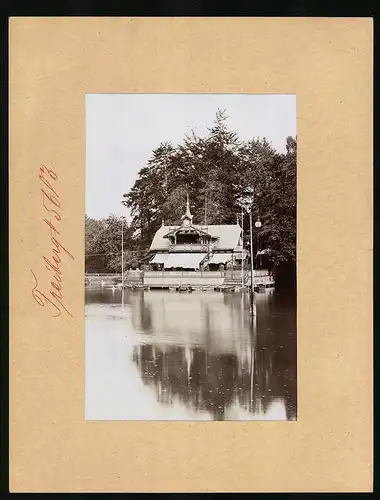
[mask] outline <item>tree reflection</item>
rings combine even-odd
[[[218,307],[226,309],[233,319],[234,331],[228,332],[216,331],[213,327],[210,305],[206,300],[202,302],[203,334],[201,345],[192,345],[191,340],[166,343],[158,337],[146,344],[135,346],[132,358],[137,365],[144,384],[153,388],[159,401],[163,404],[169,405],[177,401],[200,412],[208,412],[214,420],[224,420],[228,418],[228,410],[238,406],[253,415],[267,413],[272,403],[281,401],[285,408],[287,419],[295,419],[297,414],[296,332],[295,327],[295,316],[288,308],[284,309],[276,297],[258,299],[257,308],[257,317],[252,322],[245,306],[237,294],[225,294]],[[149,313],[146,319],[140,319],[141,324],[146,331],[161,334],[155,327],[155,318],[147,304],[139,308],[142,315]],[[235,338],[234,343],[230,342],[228,349],[223,347],[226,343],[225,338],[229,335]],[[237,332],[244,333],[245,343],[239,341]],[[216,348],[218,337],[221,341],[220,348]],[[190,317],[183,321],[191,321]]]

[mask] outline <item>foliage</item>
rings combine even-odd
[[[136,267],[147,255],[153,236],[164,220],[167,225],[179,224],[185,208],[188,193],[195,224],[234,224],[241,213],[241,199],[248,200],[255,221],[259,215],[262,225],[260,232],[260,248],[270,248],[270,262],[274,269],[287,263],[294,265],[296,258],[296,180],[297,146],[296,139],[290,136],[286,140],[286,153],[282,154],[275,150],[265,138],[253,138],[248,141],[241,141],[237,135],[228,129],[226,111],[218,110],[214,123],[205,137],[199,137],[193,132],[184,138],[183,142],[175,147],[169,142],[162,143],[154,150],[148,163],[141,168],[133,186],[124,196],[123,204],[130,208],[132,219],[131,226],[124,226],[124,267]],[[97,220],[86,217],[86,272],[121,272],[121,219],[112,215],[105,219]],[[244,221],[244,234],[249,235],[249,221],[246,215]]]
[[[214,123],[206,137],[199,137],[193,132],[180,144],[174,147],[170,142],[160,144],[153,152],[148,164],[141,169],[133,186],[124,196],[123,204],[130,208],[132,217],[132,231],[138,230],[140,235],[136,245],[141,254],[148,249],[154,235],[164,219],[166,224],[178,224],[183,213],[188,192],[195,224],[236,224],[236,217],[241,213],[240,200],[247,197],[255,219],[259,215],[262,222],[260,233],[261,248],[267,247],[271,249],[271,261],[274,268],[285,261],[296,261],[296,168],[297,146],[295,138],[290,137],[286,139],[286,153],[282,154],[276,151],[266,139],[254,138],[249,141],[241,141],[236,134],[228,129],[226,112],[219,110]],[[249,231],[248,217],[244,217],[245,234]]]
[[[121,272],[122,219],[113,215],[101,220],[93,219],[85,215],[85,268],[86,272],[109,273],[114,273]],[[139,253],[136,249],[136,244],[132,236],[132,229],[124,222],[124,268],[137,267],[139,259]]]

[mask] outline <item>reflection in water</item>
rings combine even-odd
[[[184,294],[164,291],[128,292],[90,291],[86,293],[86,349],[87,361],[91,366],[91,339],[100,334],[99,325],[107,329],[102,334],[110,336],[114,323],[113,318],[119,313],[123,300],[122,317],[126,342],[124,364],[133,366],[139,375],[137,379],[133,379],[132,370],[128,376],[126,392],[123,396],[129,403],[129,409],[118,418],[128,418],[132,408],[139,419],[160,419],[160,409],[172,409],[176,419],[206,418],[215,420],[254,419],[295,420],[297,408],[296,337],[296,311],[294,298],[286,300],[271,290],[256,295],[257,315],[252,318],[249,313],[249,295],[233,293],[199,292]],[[86,365],[86,385],[91,386],[91,372]],[[102,370],[98,363],[98,373]]]

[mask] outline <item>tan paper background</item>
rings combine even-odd
[[[11,397],[10,488],[12,492],[133,491],[167,492],[178,491],[372,491],[372,19],[179,18],[11,18],[10,23],[10,215]],[[215,422],[84,422],[84,291],[85,93],[162,93],[293,93],[297,94],[298,171],[298,422]],[[76,259],[63,259],[64,301],[74,316],[51,317],[51,309],[38,306],[31,294],[34,283],[31,268],[39,278],[41,287],[48,291],[48,276],[42,257],[52,251],[48,227],[41,221],[43,210],[38,176],[40,164],[55,168],[59,178],[56,184],[61,203],[60,239]]]

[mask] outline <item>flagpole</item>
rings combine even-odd
[[[121,263],[122,271],[122,287],[124,287],[124,217],[122,217],[122,241],[121,245],[122,247],[121,255],[121,259],[122,265]]]
[[[253,234],[252,213],[252,208],[251,206],[249,210],[250,226],[250,248],[251,280],[250,294],[251,296],[251,314],[254,315],[256,314],[255,302],[254,297],[254,276],[255,272],[254,271],[253,250]]]
[[[242,206],[242,214],[241,212],[242,220],[242,247],[241,260],[241,264],[242,270],[241,268],[242,273],[241,284],[242,290],[244,287],[244,210]]]

